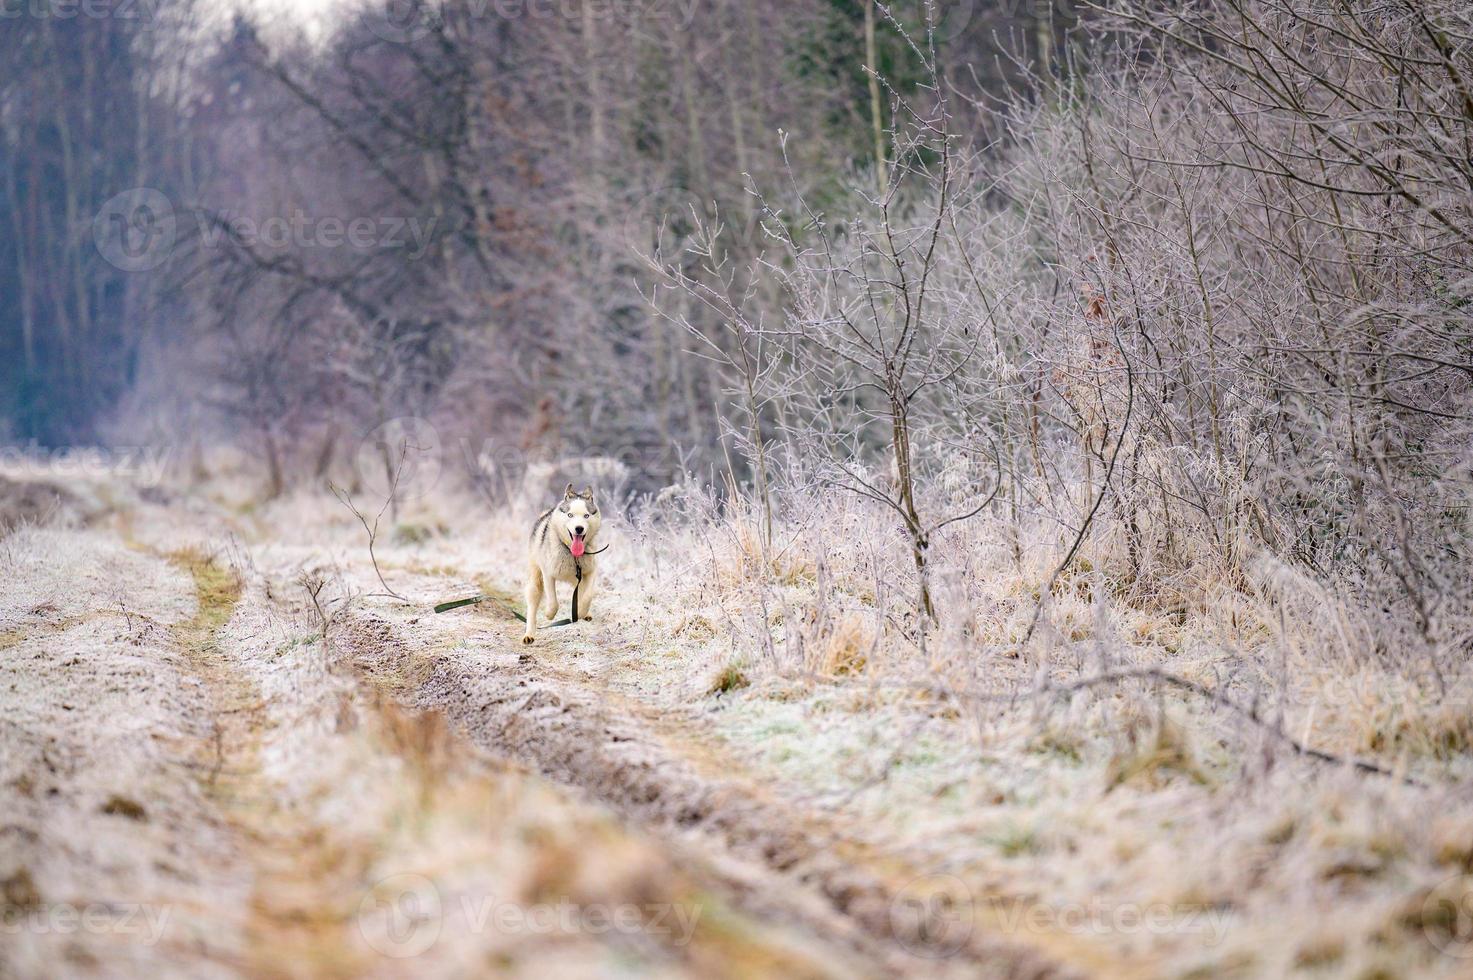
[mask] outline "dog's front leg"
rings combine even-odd
[[[530,644],[534,642],[537,629],[537,622],[543,598],[543,578],[541,569],[534,563],[529,571],[525,594],[526,620],[526,629],[522,640],[523,644]]]

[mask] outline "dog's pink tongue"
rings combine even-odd
[[[584,555],[585,551],[585,545],[583,537],[579,536],[574,536],[571,545],[571,552],[574,557],[580,557]]]

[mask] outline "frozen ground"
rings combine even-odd
[[[979,573],[972,584],[974,655],[959,656],[959,636],[902,664],[866,611],[880,602],[841,553],[808,560],[798,535],[772,590],[756,589],[742,566],[743,538],[715,524],[658,534],[611,519],[593,622],[547,632],[526,652],[516,622],[494,603],[435,616],[433,603],[479,591],[516,593],[531,500],[500,513],[447,495],[386,518],[376,557],[395,598],[383,593],[357,520],[324,491],[257,506],[223,479],[176,492],[68,481],[0,542],[0,899],[4,913],[0,975],[337,976],[427,974],[536,976],[1461,976],[1473,971],[1473,811],[1465,790],[1469,702],[1425,697],[1391,675],[1341,666],[1310,643],[1280,643],[1273,663],[1249,662],[1257,626],[1223,602],[1172,618],[1061,600],[1065,631],[1039,663],[986,638],[1016,636],[1027,587]],[[1125,682],[1041,701],[1027,692],[1099,671],[1160,666],[1248,704],[1259,673],[1293,678],[1274,723],[1311,746],[1393,769],[1388,778],[1304,758],[1228,710],[1189,693]]]

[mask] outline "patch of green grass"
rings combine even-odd
[[[1051,725],[1028,742],[1028,750],[1041,755],[1053,757],[1078,765],[1083,762],[1083,741],[1073,733],[1064,729]]]
[[[935,749],[930,747],[919,747],[907,753],[898,761],[898,765],[905,766],[923,767],[937,764],[943,761],[943,755]]]
[[[988,838],[987,842],[997,849],[1000,854],[1010,858],[1043,853],[1046,849],[1041,839],[1034,828],[1009,823],[1000,833]]]
[[[172,553],[169,557],[178,566],[189,572],[194,581],[198,607],[196,617],[187,626],[195,631],[206,632],[219,628],[229,619],[242,590],[242,582],[233,571],[218,564],[209,556],[195,550],[185,550]]]
[[[758,736],[765,739],[800,734],[800,727],[794,722],[782,720],[776,720],[765,726],[758,732]]]
[[[745,669],[745,665],[737,660],[729,660],[713,680],[708,691],[709,695],[725,694],[749,686],[750,680]]]
[[[444,536],[449,530],[443,525],[430,525],[411,522],[406,522],[397,525],[394,529],[392,539],[396,545],[417,545],[422,544],[438,536]]]
[[[274,650],[274,656],[279,658],[297,647],[314,645],[319,638],[317,634],[306,634],[291,638],[277,645]]]
[[[1110,759],[1106,772],[1107,790],[1135,781],[1147,787],[1161,786],[1172,774],[1183,776],[1204,787],[1211,784],[1208,774],[1196,758],[1184,729],[1174,721],[1159,716],[1152,721],[1128,730],[1126,739]]]

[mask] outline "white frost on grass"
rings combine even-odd
[[[87,532],[31,530],[11,535],[2,545],[8,584],[3,598],[7,627],[19,630],[19,639],[0,646],[0,687],[6,708],[0,722],[0,813],[5,814],[5,832],[0,834],[0,881],[7,882],[7,934],[0,966],[19,976],[41,976],[104,961],[114,973],[164,977],[213,976],[242,949],[242,909],[250,878],[233,860],[227,837],[200,791],[185,747],[209,727],[209,703],[200,685],[183,667],[166,625],[193,614],[193,584],[168,564]],[[68,917],[92,908],[90,922]]]
[[[130,616],[150,619],[164,626],[189,618],[195,611],[194,589],[188,578],[172,572],[165,563],[115,540],[78,530],[29,527],[18,530],[0,540],[0,632],[13,628],[93,614],[114,614],[126,621]]]

